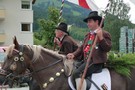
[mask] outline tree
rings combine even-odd
[[[48,12],[48,17],[45,19],[38,19],[38,22],[40,27],[40,31],[39,32],[34,34],[35,38],[39,40],[41,40],[45,43],[42,43],[42,46],[49,48],[53,48],[52,47],[54,43],[53,42],[54,37],[55,33],[54,35],[56,25],[60,22],[59,17],[59,10],[55,8],[51,7],[49,7]]]
[[[105,21],[105,25],[104,29],[110,32],[112,37],[112,50],[118,51],[119,49],[119,43],[120,33],[120,29],[122,26],[126,26],[131,25],[132,27],[132,24],[129,20],[128,11],[129,13],[130,7],[124,3],[123,4],[123,0],[110,0],[110,6],[107,12],[106,18]]]
[[[124,0],[110,0],[110,7],[108,11],[108,13],[109,13],[116,16],[120,19],[124,20],[125,19],[129,19],[128,12],[129,14],[130,7],[126,4],[122,1]]]

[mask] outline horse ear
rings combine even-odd
[[[19,47],[19,46],[16,36],[14,36],[13,41],[14,46],[15,44],[15,49],[17,49],[18,51]]]

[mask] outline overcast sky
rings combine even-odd
[[[135,4],[134,4],[131,2],[132,0],[130,1],[130,0],[123,0],[125,3],[127,3],[131,8],[129,12],[129,15],[131,15],[130,20],[131,22],[135,24]],[[108,2],[108,0],[104,0],[102,2],[99,2],[99,0],[94,0],[98,7],[99,6],[99,8],[105,8]],[[133,1],[134,1],[134,0]]]

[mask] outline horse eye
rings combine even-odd
[[[24,57],[20,57],[20,61],[24,61]]]
[[[14,57],[14,61],[18,61],[20,59],[18,57]]]

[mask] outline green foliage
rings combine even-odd
[[[40,40],[34,37],[34,44],[37,45],[42,45],[43,47],[45,40],[44,39]]]
[[[122,1],[124,0],[110,0],[110,9],[109,7],[108,12],[112,14],[113,15],[117,16],[118,18],[122,20],[127,19],[129,19],[128,13],[130,9],[131,8]]]
[[[69,30],[70,35],[75,39],[78,40],[83,41],[84,40],[84,36],[89,32],[89,29],[87,28],[80,28],[73,26],[72,25],[71,30]]]
[[[131,71],[130,70],[135,67],[135,54],[130,54],[132,53],[128,54],[123,54],[119,53],[115,54],[114,52],[110,52],[108,55],[108,61],[106,65],[107,65],[107,67],[114,70],[118,73],[122,75],[126,76],[130,78]]]
[[[40,42],[38,41],[36,39],[40,40],[40,41],[44,41],[45,42],[41,42],[43,43],[41,45],[45,47],[51,48],[53,45],[53,41],[54,37],[55,33],[54,35],[56,25],[58,24],[59,20],[59,13],[58,9],[51,7],[48,9],[48,18],[44,19],[38,19],[38,22],[40,26],[40,31],[35,33],[34,36],[35,38],[35,42],[36,40],[35,44],[38,42]]]

